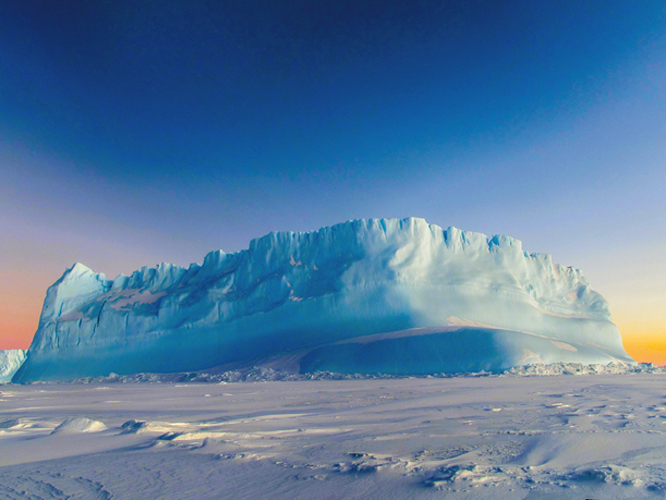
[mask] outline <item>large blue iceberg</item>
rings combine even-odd
[[[576,362],[584,363],[633,362],[624,350],[619,331],[611,321],[608,304],[601,295],[592,290],[579,270],[554,264],[549,255],[524,253],[521,242],[507,236],[492,236],[450,228],[444,230],[419,218],[396,220],[355,220],[306,233],[276,232],[252,241],[248,249],[230,255],[218,250],[207,254],[202,265],[192,264],[188,269],[165,263],[110,280],[77,263],[48,289],[37,331],[25,362],[12,381],[52,380],[117,373],[197,371],[221,366],[237,367],[284,359],[303,372],[325,370],[347,373],[421,374],[497,370],[533,363]]]

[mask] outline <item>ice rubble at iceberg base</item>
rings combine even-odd
[[[497,371],[533,363],[584,363],[633,362],[622,346],[620,333],[611,321],[607,301],[591,288],[579,270],[553,264],[550,255],[524,253],[521,242],[507,236],[487,236],[450,227],[446,230],[418,218],[398,220],[355,220],[307,233],[277,232],[252,241],[248,249],[230,255],[218,250],[207,255],[202,265],[192,264],[188,269],[165,263],[110,280],[77,263],[48,289],[39,325],[25,362],[13,380],[17,382],[145,372],[177,372],[201,370],[216,366],[233,367],[255,365],[266,359],[286,359],[301,372],[417,374]]]

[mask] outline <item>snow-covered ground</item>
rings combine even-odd
[[[150,499],[413,499],[620,499],[662,498],[666,497],[666,401],[663,374],[528,377],[514,376],[291,381],[193,384],[159,383],[123,383],[7,385],[0,388],[0,498]]]

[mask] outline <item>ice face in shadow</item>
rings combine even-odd
[[[22,365],[26,357],[26,350],[2,350],[0,353],[0,383],[7,383],[11,381],[14,375]]]
[[[623,348],[619,332],[610,319],[608,303],[592,289],[578,270],[553,264],[550,255],[524,253],[521,242],[506,236],[491,236],[450,228],[446,230],[418,218],[398,220],[356,220],[306,233],[279,232],[251,241],[249,249],[230,255],[218,250],[207,255],[202,265],[193,264],[187,269],[165,263],[110,280],[80,264],[73,265],[47,292],[40,323],[25,363],[13,379],[17,382],[139,372],[169,372],[205,369],[216,365],[249,363],[279,354],[301,353],[301,371],[335,365],[341,371],[367,371],[366,350],[376,359],[371,370],[385,371],[381,361],[388,351],[409,351],[411,361],[399,360],[400,373],[421,373],[425,370],[450,371],[452,358],[442,357],[440,363],[424,362],[419,350],[431,350],[433,341],[440,350],[459,341],[455,362],[462,367],[488,363],[484,359],[499,359],[489,365],[507,368],[525,359],[599,363],[615,360],[631,362]],[[408,330],[410,335],[376,340],[359,351],[338,345],[343,341]],[[418,340],[420,328],[427,329],[429,338]]]
[[[560,363],[563,358],[569,362],[596,363],[607,364],[610,357],[596,347],[583,344],[561,342],[529,333],[492,328],[464,327],[426,329],[421,333],[413,330],[369,337],[380,337],[375,339],[363,337],[321,346],[306,353],[301,360],[300,367],[303,373],[322,371],[341,373],[355,373],[400,375],[455,374],[485,372],[501,372],[510,368],[524,365]]]

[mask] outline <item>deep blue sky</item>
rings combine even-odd
[[[272,230],[308,230],[354,218],[419,216],[437,224],[490,233],[507,233],[524,240],[527,250],[553,253],[557,261],[583,268],[597,287],[615,297],[637,272],[635,265],[661,254],[666,246],[666,70],[666,18],[664,1],[511,1],[152,1],[19,1],[0,4],[0,229],[4,235],[0,248],[5,283],[32,275],[42,288],[76,259],[111,275],[165,260],[187,265],[216,247],[231,251],[246,247],[249,240]],[[666,278],[664,265],[641,270],[646,275]],[[634,285],[655,295],[657,280]],[[625,271],[606,272],[612,263]]]

